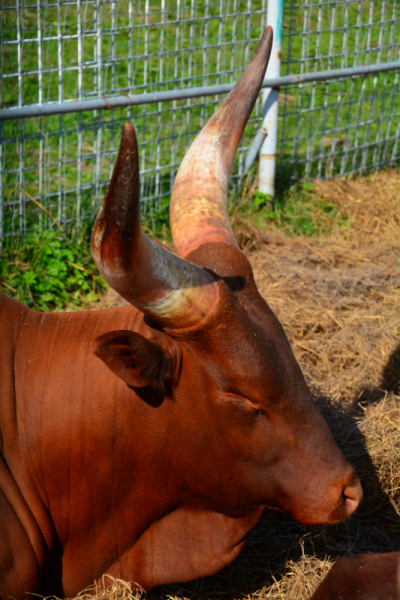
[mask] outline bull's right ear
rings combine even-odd
[[[139,388],[151,386],[161,392],[165,392],[173,380],[173,360],[170,354],[156,341],[147,339],[138,333],[127,330],[117,330],[105,334],[95,339],[93,343],[93,351],[96,356],[101,359],[112,372],[134,388]]]

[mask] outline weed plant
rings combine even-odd
[[[271,209],[271,196],[257,192],[243,193],[241,198],[231,197],[230,202],[230,212],[234,222],[242,220],[261,232],[269,229],[281,231],[288,236],[301,236],[319,238],[330,234],[334,226],[349,227],[348,219],[341,214],[336,205],[318,195],[312,182],[300,182],[287,189],[278,190]],[[243,191],[246,192],[246,184]]]
[[[89,238],[85,233],[68,238],[60,232],[45,232],[32,233],[27,237],[23,245],[16,245],[12,248],[5,248],[0,254],[0,290],[23,302],[29,307],[44,311],[74,309],[84,306],[91,302],[98,300],[98,295],[101,290],[105,289],[106,285],[96,268],[91,257]]]

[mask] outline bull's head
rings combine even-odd
[[[170,208],[172,233],[177,255],[147,237],[141,230],[139,212],[139,166],[137,145],[133,125],[125,124],[117,161],[106,198],[97,218],[92,237],[92,254],[102,275],[119,294],[144,314],[140,331],[112,331],[94,341],[94,353],[138,395],[156,407],[169,402],[178,452],[172,452],[180,489],[201,499],[212,509],[231,516],[241,516],[261,505],[290,513],[300,522],[308,524],[330,524],[344,519],[356,509],[362,497],[361,487],[356,475],[339,450],[326,423],[315,408],[299,367],[280,324],[257,290],[249,262],[237,245],[229,219],[227,207],[228,183],[236,150],[262,84],[272,45],[272,29],[268,28],[244,74],[195,140],[182,163],[176,178]]]

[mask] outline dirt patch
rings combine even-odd
[[[327,420],[340,447],[359,475],[364,489],[364,501],[354,516],[337,526],[322,528],[303,527],[284,515],[265,515],[252,533],[240,557],[218,575],[186,584],[160,588],[148,594],[151,599],[196,598],[230,598],[307,600],[337,558],[347,554],[400,550],[400,334],[400,276],[399,259],[400,237],[400,174],[388,171],[360,180],[351,179],[314,183],[317,193],[335,205],[347,224],[334,227],[328,237],[321,239],[286,237],[278,231],[255,232],[250,225],[235,221],[235,231],[252,264],[259,289],[280,320],[290,340],[293,350],[314,393],[316,404]],[[113,596],[98,600],[121,600],[131,593],[126,587],[120,589],[117,584]],[[111,291],[103,300],[101,308],[121,301]]]

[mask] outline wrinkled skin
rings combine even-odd
[[[378,554],[358,555],[342,558],[337,561],[310,600],[399,600],[400,596],[399,576],[400,558],[400,552],[395,552],[384,554]]]
[[[255,288],[249,264],[241,251],[227,244],[209,244],[188,257],[201,265],[208,263],[218,283],[221,299],[213,312],[194,331],[167,333],[133,307],[90,312],[43,315],[2,295],[0,322],[3,350],[0,358],[2,451],[9,469],[1,468],[1,488],[7,497],[14,482],[22,495],[20,501],[27,513],[18,525],[18,518],[2,520],[2,530],[10,533],[0,541],[0,558],[2,566],[1,596],[23,597],[26,590],[71,597],[106,572],[138,583],[147,589],[157,584],[189,579],[218,571],[238,554],[247,535],[267,506],[289,512],[302,523],[333,523],[351,514],[361,497],[354,473],[338,449],[325,422],[315,408],[281,327]],[[165,385],[131,388],[92,353],[92,342],[114,331],[135,332],[158,343],[168,361]],[[16,546],[21,549],[12,567],[6,565]],[[6,509],[15,506],[12,497]]]

